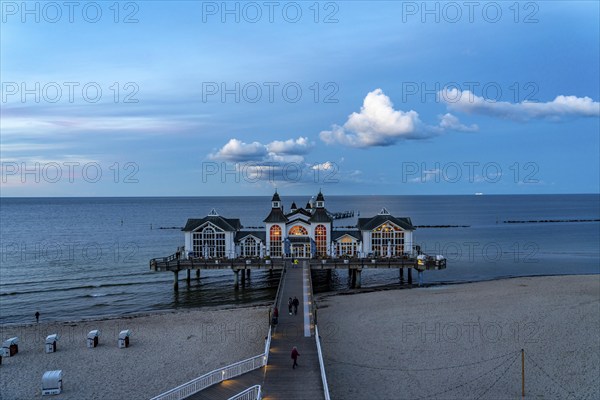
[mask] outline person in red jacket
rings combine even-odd
[[[297,365],[298,367],[297,359],[300,354],[299,353],[296,347],[294,346],[291,353],[291,358],[294,360],[293,364],[293,368],[294,370]]]

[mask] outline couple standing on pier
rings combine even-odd
[[[288,302],[288,307],[289,315],[292,315],[292,308],[293,310],[294,315],[297,315],[297,312],[299,304],[299,300],[295,296],[293,300],[292,299],[290,296]]]

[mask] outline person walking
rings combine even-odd
[[[299,353],[296,347],[294,346],[291,353],[291,357],[294,361],[293,362],[293,369],[298,366],[297,359],[300,354]]]
[[[278,323],[278,308],[276,307],[275,306],[273,311],[272,318],[272,325],[277,325]]]
[[[295,316],[296,315],[297,315],[298,308],[299,304],[299,299],[298,301],[297,297],[294,297],[293,301],[292,302]]]
[[[288,304],[288,309],[289,315],[292,315],[292,312],[293,302],[291,297],[289,297]]]
[[[39,323],[39,319],[40,315],[39,311],[36,311],[35,315],[36,321],[36,323]]]

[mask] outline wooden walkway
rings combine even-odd
[[[265,367],[210,387],[189,398],[196,400],[226,400],[230,397],[252,386],[257,384],[262,386],[263,399],[268,400],[324,399],[323,387],[320,374],[320,369],[313,329],[311,309],[312,299],[312,289],[309,284],[310,272],[308,261],[303,261],[298,265],[288,268],[280,287],[279,322],[272,336],[268,365]],[[289,315],[287,303],[289,297],[297,297],[300,302],[297,315]],[[299,367],[292,369],[291,349],[296,346],[300,354],[298,361]]]

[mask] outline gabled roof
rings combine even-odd
[[[333,220],[328,213],[325,208],[316,208],[309,220],[310,222],[321,223],[327,223],[327,222],[331,223]]]
[[[272,208],[270,213],[267,217],[263,222],[270,223],[283,222],[287,222],[288,220],[281,208]]]
[[[280,197],[277,191],[276,190],[272,198],[272,201],[281,201],[280,198]]]
[[[238,231],[236,234],[235,238],[235,242],[239,242],[243,239],[249,236],[253,236],[259,239],[264,243],[266,240],[266,235],[265,231]]]
[[[341,238],[346,235],[348,235],[360,241],[362,240],[362,237],[360,231],[356,230],[335,230],[331,232],[331,237],[333,241],[335,241]]]
[[[242,226],[239,219],[235,218],[235,219],[226,218],[216,215],[210,215],[201,219],[188,219],[186,224],[182,231],[193,231],[208,222],[216,226],[225,231],[236,231],[241,230]]]
[[[373,217],[367,218],[358,218],[357,226],[359,230],[372,230],[376,228],[386,222],[390,222],[396,225],[405,230],[410,231],[414,231],[416,228],[412,224],[411,219],[407,217],[398,218],[387,214],[380,214]]]
[[[286,215],[287,218],[289,218],[295,215],[300,214],[305,215],[303,216],[310,217],[311,215],[312,214],[308,211],[302,208],[299,208],[287,214]]]

